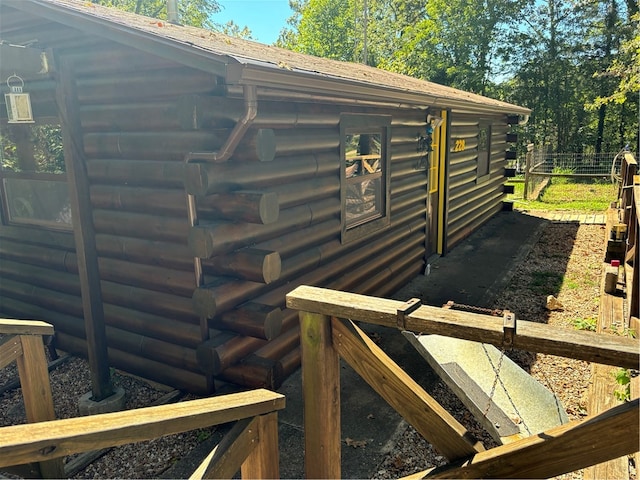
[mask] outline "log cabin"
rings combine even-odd
[[[511,127],[530,114],[527,108],[367,66],[313,57],[209,31],[136,15],[78,0],[3,0],[0,4],[1,146],[0,316],[43,320],[55,325],[57,348],[83,357],[101,346],[106,353],[95,360],[199,395],[213,392],[220,381],[242,386],[276,388],[300,365],[298,314],[285,308],[285,294],[303,284],[381,296],[390,294],[424,270],[429,257],[443,254],[504,208],[507,167],[515,139]]]

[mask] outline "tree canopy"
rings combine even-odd
[[[204,28],[224,33],[230,36],[245,38],[251,38],[252,33],[246,26],[241,27],[231,20],[222,25],[214,21],[215,15],[221,11],[221,5],[215,0],[177,0],[180,23],[201,28]],[[92,0],[93,3],[104,5],[147,16],[154,18],[167,19],[167,0]]]
[[[204,28],[215,29],[215,25],[211,19],[214,14],[220,11],[220,6],[216,0],[178,0],[178,9],[181,22],[188,25]],[[92,3],[108,6],[150,17],[163,19],[167,19],[167,0],[92,0]]]
[[[533,112],[525,133],[526,141],[549,145],[555,151],[616,151],[629,142],[638,150],[638,88],[640,73],[638,7],[634,0],[422,0],[289,0],[294,13],[279,38],[278,45],[308,54],[350,61],[359,62],[513,102],[531,108]]]

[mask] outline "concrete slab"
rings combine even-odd
[[[423,304],[441,306],[450,300],[457,303],[489,308],[493,308],[493,301],[496,296],[510,281],[518,263],[523,261],[539,238],[544,227],[548,224],[547,220],[515,212],[501,212],[444,256],[429,258],[430,274],[425,276],[418,276],[391,297],[403,301],[414,297],[421,298]]]
[[[411,332],[402,333],[454,392],[476,418],[499,443],[508,443],[568,422],[568,417],[559,399],[551,392],[505,355],[492,345],[436,335],[422,335],[418,336]],[[496,382],[496,372],[499,366],[499,375]]]

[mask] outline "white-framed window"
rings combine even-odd
[[[342,239],[343,243],[365,236],[374,231],[386,227],[390,223],[389,180],[389,170],[390,132],[391,116],[381,115],[342,114],[340,126],[341,138],[340,147],[341,169],[341,191]]]
[[[39,123],[11,124],[1,121],[0,126],[0,184],[2,196],[2,206],[3,220],[5,224],[33,225],[67,230],[72,228],[72,223],[63,148],[62,130],[60,124],[55,122]]]

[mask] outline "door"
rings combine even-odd
[[[443,250],[443,242],[444,226],[443,227],[444,211],[445,167],[447,139],[446,133],[447,117],[447,112],[443,110],[440,114],[440,117],[430,117],[434,130],[432,138],[432,150],[429,155],[428,184],[427,218],[426,259],[435,254],[442,254]]]

